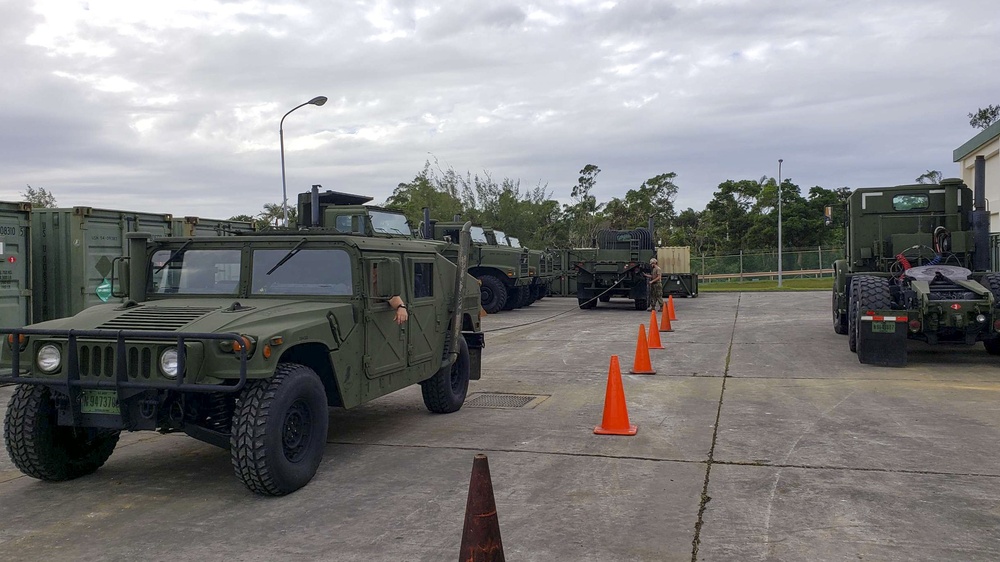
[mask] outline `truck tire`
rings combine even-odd
[[[604,294],[603,294],[598,297],[600,302],[604,303],[608,303],[611,299],[611,297],[610,293],[606,293]]]
[[[997,318],[997,314],[1000,313],[1000,273],[991,273],[984,276],[983,280],[985,285],[990,289],[994,299],[994,318]],[[989,339],[983,341],[984,347],[989,354],[994,355],[1000,355],[1000,337]]]
[[[860,345],[858,333],[860,326],[860,317],[869,310],[891,309],[891,297],[889,287],[889,280],[885,278],[865,275],[853,277],[857,282],[856,290],[858,296],[853,300],[856,304],[854,314],[854,328],[855,346],[852,351],[857,351],[857,346]]]
[[[847,314],[839,311],[837,307],[838,303],[838,298],[836,286],[833,287],[832,294],[833,327],[836,334],[844,335],[848,333],[848,325]]]
[[[420,383],[424,404],[429,411],[436,413],[451,413],[459,410],[464,403],[468,391],[471,369],[470,356],[467,343],[464,337],[460,337],[458,341],[458,358],[450,367],[440,370],[432,377]]]
[[[521,298],[519,307],[526,307],[532,305],[535,299],[532,295],[533,286],[525,286],[520,289],[520,294]]]
[[[497,278],[491,275],[484,275],[480,277],[481,303],[483,308],[487,313],[492,314],[496,313],[503,309],[508,299],[508,292],[506,286]]]
[[[645,311],[648,307],[648,303],[647,299],[635,299],[634,304],[635,310],[641,311]]]
[[[276,496],[286,495],[306,485],[315,474],[322,459],[325,448],[329,419],[325,387],[316,374],[310,367],[293,363],[280,363],[271,379],[250,381],[241,392],[233,417],[230,445],[232,463],[237,476],[247,488],[258,494]]]
[[[579,308],[586,310],[595,308],[597,305],[597,299],[590,297],[582,297],[578,296],[578,302]]]
[[[522,292],[526,289],[523,287],[511,287],[508,291],[506,300],[501,309],[505,311],[509,311],[521,307],[522,296]]]
[[[859,283],[860,277],[856,276],[851,278],[848,296],[848,338],[849,348],[851,352],[856,352],[857,333],[856,320],[856,312],[858,307]]]
[[[13,393],[6,412],[4,435],[7,451],[15,466],[28,476],[47,481],[63,481],[77,478],[94,472],[105,463],[112,453],[119,439],[120,431],[107,429],[58,426],[57,421],[58,412],[47,387],[39,385],[19,385]]]

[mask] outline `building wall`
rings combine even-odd
[[[996,122],[955,151],[954,159],[959,165],[960,176],[970,188],[974,188],[974,165],[976,156],[980,155],[984,156],[986,161],[985,180],[985,192],[990,214],[990,231],[994,233],[1000,233],[1000,122]]]

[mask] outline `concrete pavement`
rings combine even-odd
[[[637,329],[650,316],[617,299],[590,311],[577,310],[575,299],[545,299],[529,307],[487,317],[483,380],[472,383],[468,405],[453,415],[432,415],[423,408],[418,388],[410,388],[349,411],[332,410],[326,457],[315,479],[305,489],[284,498],[257,498],[233,477],[228,452],[179,435],[126,434],[106,466],[93,475],[67,483],[45,483],[23,476],[0,454],[0,558],[7,560],[276,560],[453,560],[457,557],[472,458],[478,451],[488,454],[507,560],[625,561],[642,560],[997,560],[1000,554],[1000,363],[980,347],[936,349],[911,342],[909,367],[890,369],[860,365],[830,324],[827,293],[705,293],[697,299],[678,299],[674,333],[660,333],[666,350],[650,352],[657,375],[623,375],[630,421],[640,427],[636,437],[595,436],[592,431],[601,419],[609,355],[619,354],[624,373],[632,365]],[[524,408],[473,407],[477,396],[495,394],[537,396]],[[4,409],[12,389],[0,389]]]

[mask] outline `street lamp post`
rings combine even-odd
[[[289,110],[282,118],[279,124],[279,134],[281,158],[282,187],[283,191],[282,205],[283,215],[283,225],[287,228],[288,222],[287,196],[285,174],[284,150],[283,141],[283,121],[292,112],[306,105],[313,104],[311,105],[322,106],[327,102],[328,98],[324,96],[318,96]]]
[[[777,190],[778,197],[778,272],[778,287],[781,288],[783,280],[782,277],[783,270],[782,265],[782,208],[781,185],[781,167],[783,159],[778,158],[778,192]]]

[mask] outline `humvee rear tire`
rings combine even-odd
[[[485,275],[479,278],[481,284],[480,288],[481,292],[481,303],[483,308],[487,313],[492,314],[496,313],[503,309],[508,299],[508,292],[506,287],[502,281],[491,275]]]
[[[248,382],[240,394],[233,417],[230,445],[232,463],[237,477],[253,492],[264,495],[281,496],[292,492],[306,485],[314,476],[323,457],[328,429],[328,408],[325,389],[319,378],[313,370],[301,364],[283,363],[278,365],[273,378]]]
[[[35,478],[48,481],[64,481],[80,477],[94,472],[104,464],[113,452],[121,433],[117,430],[61,426],[57,424],[57,410],[48,388],[40,385],[19,385],[12,396],[6,413],[4,435],[7,451],[14,464],[24,473]]]
[[[461,409],[467,395],[470,376],[471,362],[467,343],[464,337],[460,337],[458,341],[458,356],[455,362],[448,368],[440,370],[432,377],[420,383],[424,403],[428,410],[435,413],[451,413]]]

